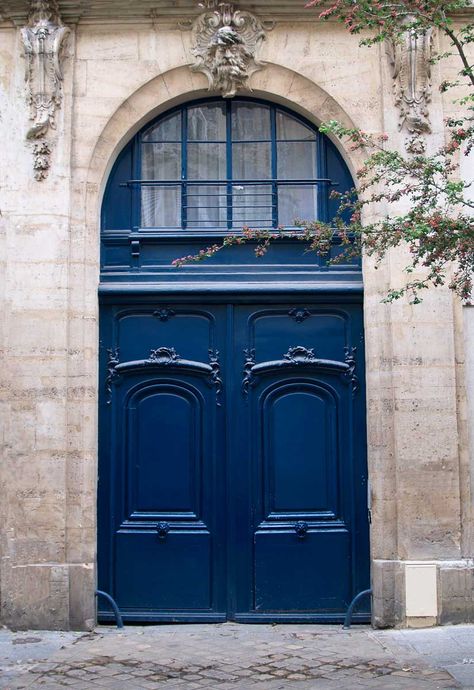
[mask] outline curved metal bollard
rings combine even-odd
[[[124,627],[123,621],[117,604],[113,598],[109,594],[105,592],[100,590],[96,590],[95,593],[96,597],[101,596],[105,598],[110,604],[113,610],[116,621],[117,628],[119,629]]]
[[[353,612],[355,607],[363,597],[368,595],[372,595],[372,589],[368,589],[361,592],[354,597],[352,601],[347,610],[346,615],[344,621],[343,629],[350,629],[351,625]]]

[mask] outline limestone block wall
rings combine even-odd
[[[189,71],[191,32],[144,23],[111,22],[106,25],[84,21],[73,27],[64,63],[64,99],[59,115],[49,178],[37,183],[32,174],[31,147],[25,141],[27,112],[23,91],[23,68],[18,30],[8,23],[0,24],[0,130],[4,144],[1,170],[2,320],[2,460],[0,467],[0,621],[13,627],[86,629],[94,624],[95,610],[97,438],[97,292],[99,276],[99,219],[101,198],[109,170],[122,146],[145,121],[176,104],[208,94],[206,77]],[[473,575],[472,512],[472,442],[469,447],[465,366],[466,343],[462,311],[448,290],[435,290],[416,308],[403,301],[391,306],[380,303],[387,287],[403,281],[403,251],[393,253],[377,271],[369,259],[364,264],[368,409],[368,454],[372,509],[371,545],[375,624],[381,626],[469,620],[474,614],[469,593]],[[316,123],[335,118],[373,132],[387,131],[397,147],[404,144],[392,93],[391,77],[383,47],[364,49],[338,25],[296,21],[275,24],[262,47],[261,57],[268,65],[252,77],[253,94],[288,105]],[[443,117],[449,106],[434,94],[432,146],[443,137]],[[417,587],[434,583],[434,603],[423,610],[410,609]],[[342,152],[354,172],[362,161],[353,151]],[[428,567],[407,573],[419,563]]]

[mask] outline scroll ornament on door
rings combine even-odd
[[[27,139],[33,141],[34,173],[37,180],[45,179],[50,166],[51,142],[46,139],[51,130],[56,128],[55,118],[56,112],[62,101],[62,84],[63,78],[60,61],[70,29],[63,24],[59,12],[57,0],[31,0],[27,25],[21,29],[25,61],[25,76],[27,101],[30,109],[30,118],[33,122],[26,135]]]
[[[387,52],[392,70],[393,84],[395,103],[398,107],[400,112],[399,130],[405,128],[409,134],[406,144],[406,148],[409,153],[422,153],[426,147],[424,135],[431,132],[429,117],[428,105],[431,100],[431,68],[432,46],[432,33],[431,29],[421,32],[408,28],[399,40],[387,42]],[[407,17],[405,21],[409,25],[411,18]]]
[[[236,95],[237,90],[245,86],[250,76],[264,66],[257,58],[258,49],[265,36],[265,29],[260,20],[248,11],[235,10],[233,4],[208,2],[207,6],[209,10],[199,16],[193,24],[193,45],[192,52],[195,58],[195,63],[191,69],[203,73],[207,76],[210,90],[218,90],[225,99]]]

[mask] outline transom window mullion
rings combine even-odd
[[[187,184],[187,151],[188,129],[188,108],[184,107],[182,111],[181,124],[181,146],[182,150],[181,161],[181,220],[182,228],[186,230],[187,224],[187,212],[188,200],[187,191],[188,193]]]
[[[233,224],[233,184],[232,179],[233,175],[232,170],[232,117],[231,102],[226,100],[226,176],[227,182],[226,187],[227,199],[226,197],[227,217],[227,229],[231,231]]]
[[[328,218],[328,205],[329,185],[327,179],[318,186],[317,210],[317,217],[326,222]],[[317,175],[322,178],[327,178],[327,166],[325,142],[322,134],[318,131],[317,138],[317,154],[316,167]]]
[[[270,109],[271,146],[271,173],[272,183],[271,204],[272,224],[273,228],[278,228],[278,185],[276,181],[278,173],[277,174],[278,167],[277,169],[278,162],[277,158],[276,127],[276,109],[274,105]]]

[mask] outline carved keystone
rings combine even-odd
[[[228,3],[219,3],[214,10],[205,12],[198,17],[193,26],[193,45],[192,52],[195,57],[195,63],[192,67],[192,71],[201,72],[207,76],[209,84],[209,90],[214,89],[220,92],[224,98],[233,97],[239,88],[245,86],[249,77],[264,66],[256,57],[259,46],[265,37],[265,30],[260,20],[248,11],[235,10],[233,5]]]

